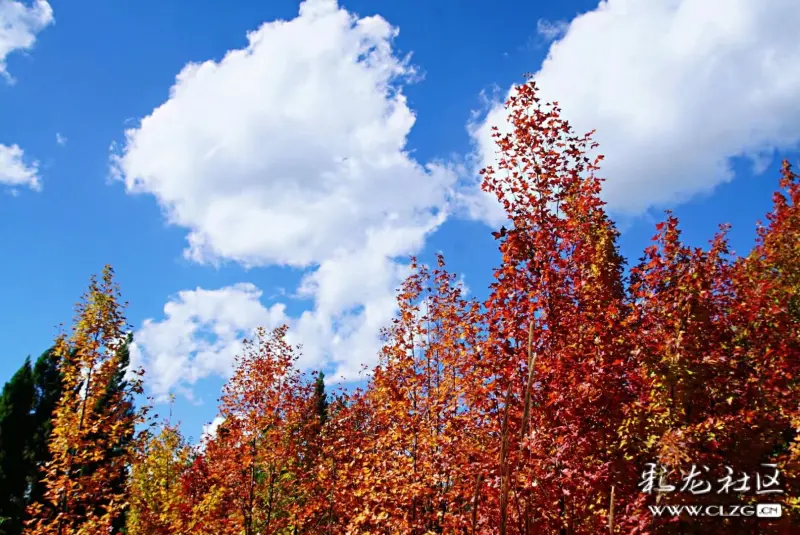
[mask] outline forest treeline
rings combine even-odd
[[[555,104],[539,103],[533,82],[520,85],[507,103],[512,129],[508,135],[495,130],[500,162],[482,172],[484,190],[495,194],[511,220],[495,234],[502,256],[486,301],[467,296],[440,256],[433,267],[412,261],[412,273],[397,293],[399,312],[385,331],[383,350],[366,386],[328,399],[321,374],[301,372],[296,365],[300,349],[286,342],[287,329],[259,330],[245,344],[219,402],[220,426],[198,446],[189,444],[173,421],[157,422],[137,400],[142,398],[142,373],[128,371],[129,330],[111,268],[92,280],[71,328],[33,365],[28,361],[6,386],[0,399],[0,533],[7,535],[81,535],[115,533],[134,535],[464,534],[563,535],[615,533],[800,533],[800,386],[800,179],[784,161],[772,208],[750,254],[735,257],[728,249],[725,225],[704,250],[683,244],[677,219],[668,213],[639,262],[628,269],[617,248],[618,233],[600,201],[599,161],[590,135],[575,135]],[[731,517],[655,518],[647,506],[669,504],[743,505],[758,503],[781,503],[784,515],[774,519]],[[702,482],[712,482],[715,490],[702,492]]]

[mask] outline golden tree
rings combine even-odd
[[[136,460],[131,469],[130,502],[131,507],[127,519],[127,535],[166,535],[177,533],[181,525],[181,504],[183,500],[183,479],[190,466],[191,460],[191,449],[185,441],[177,427],[167,423],[158,434],[148,434],[142,444]]]
[[[126,445],[112,456],[106,453],[130,442],[125,441],[144,412],[133,411],[133,396],[141,392],[141,382],[138,374],[121,389],[108,388],[119,376],[128,327],[111,267],[106,265],[99,280],[93,276],[88,290],[76,308],[75,322],[70,336],[60,335],[55,342],[55,352],[60,360],[59,368],[63,378],[64,392],[53,413],[53,428],[49,444],[52,458],[44,468],[45,502],[30,505],[28,524],[23,532],[28,535],[85,535],[111,532],[127,507],[127,486],[115,484],[120,473],[124,473],[130,463],[133,446]]]

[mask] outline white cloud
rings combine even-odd
[[[38,0],[29,6],[22,2],[11,0],[0,0],[0,75],[4,76],[8,81],[13,81],[7,70],[6,62],[7,56],[13,52],[29,50],[33,47],[38,33],[54,22],[52,7],[44,0]]]
[[[9,146],[0,144],[0,183],[15,188],[24,186],[37,191],[41,189],[41,184],[38,172],[38,162],[33,161],[26,163],[24,157],[24,151],[17,145],[13,145]]]
[[[290,327],[287,340],[291,345],[303,344],[297,365],[306,370],[334,367],[334,371],[328,375],[329,381],[356,380],[361,376],[362,365],[375,364],[380,347],[378,333],[387,324],[396,308],[395,290],[408,273],[407,268],[389,259],[363,250],[329,259],[305,276],[297,293],[314,298],[314,307],[297,317],[287,317],[284,304],[279,303],[267,308],[262,302],[263,292],[248,282],[213,290],[198,289],[181,291],[165,304],[162,320],[147,319],[135,333],[131,350],[132,370],[142,367],[146,370],[145,380],[151,394],[163,403],[173,391],[194,400],[193,386],[200,380],[212,376],[228,378],[233,368],[234,358],[242,348],[241,340],[251,337],[258,326],[270,329],[286,324]]]
[[[424,227],[436,218],[431,209],[442,205],[451,175],[437,166],[423,167],[404,152],[406,137],[415,121],[398,84],[402,77],[414,72],[405,60],[396,56],[390,43],[398,31],[380,17],[357,18],[338,7],[334,0],[309,0],[300,5],[300,16],[290,21],[269,22],[249,34],[247,49],[229,51],[222,61],[187,65],[178,75],[168,100],[143,119],[138,127],[126,131],[126,143],[115,159],[114,168],[131,193],[152,193],[165,210],[171,223],[189,229],[187,256],[202,263],[228,259],[250,265],[281,264],[303,267],[325,260],[341,249],[352,250],[365,246],[371,229],[392,226]],[[402,246],[387,252],[404,254]]]
[[[8,72],[6,62],[8,55],[16,51],[24,51],[32,48],[39,32],[54,21],[52,9],[47,1],[39,0],[29,6],[14,0],[0,0],[0,75],[10,83],[14,81]],[[25,163],[23,150],[17,144],[9,145],[0,144],[0,183],[11,187],[11,194],[15,196],[19,194],[18,187],[27,187],[34,190],[41,190],[37,161]]]
[[[467,298],[470,294],[471,290],[469,286],[467,285],[464,274],[461,274],[459,278],[456,283],[456,286],[460,288],[462,297]]]
[[[196,450],[201,452],[205,450],[207,443],[215,438],[219,427],[225,420],[225,418],[221,416],[217,416],[208,424],[204,424],[202,427],[202,432],[199,441],[196,446]]]
[[[226,420],[221,416],[216,416],[210,424],[203,425],[203,431],[202,436],[210,438],[215,438],[218,427]]]
[[[544,19],[539,19],[537,22],[537,26],[536,30],[538,35],[546,41],[551,41],[561,37],[566,31],[569,25],[564,21],[559,20],[551,21]]]
[[[62,146],[66,144],[68,140],[66,136],[65,136],[60,133],[56,133],[56,141],[58,145],[62,145]]]
[[[125,133],[125,142],[112,158],[112,170],[130,193],[151,194],[157,199],[170,223],[188,229],[186,257],[201,263],[232,261],[248,266],[287,265],[308,270],[298,291],[315,302],[312,309],[289,321],[293,340],[304,343],[303,364],[316,367],[334,362],[335,374],[356,378],[362,360],[367,365],[377,357],[379,328],[389,321],[394,307],[394,293],[405,271],[397,259],[418,252],[427,236],[444,221],[455,173],[444,165],[419,163],[406,152],[406,138],[416,119],[402,92],[402,83],[414,75],[414,68],[392,48],[397,29],[378,16],[360,18],[338,7],[334,0],[308,0],[301,4],[298,18],[266,23],[248,35],[248,47],[228,52],[221,61],[187,65],[177,77],[169,99]],[[162,345],[170,345],[173,358],[156,360],[160,367],[149,366],[151,380],[162,387],[170,382],[163,377],[184,373],[189,353],[192,334],[164,327]],[[220,373],[229,363],[229,350],[208,356],[202,373]]]
[[[146,370],[145,380],[152,394],[163,401],[173,392],[190,395],[192,386],[199,380],[213,375],[227,377],[231,371],[234,357],[241,348],[241,340],[250,336],[256,327],[275,328],[286,322],[283,304],[276,304],[267,309],[260,302],[262,292],[250,284],[238,284],[216,290],[195,289],[180,292],[164,306],[164,319],[160,321],[146,320],[135,333],[131,349],[131,369],[142,367]]]
[[[651,207],[671,205],[712,190],[717,185],[733,178],[728,158],[741,155],[751,157],[758,171],[777,149],[794,148],[800,140],[800,107],[796,101],[800,90],[800,41],[797,37],[800,15],[796,0],[610,0],[572,20],[565,35],[553,44],[535,79],[545,101],[558,101],[565,116],[580,134],[596,128],[600,151],[607,156],[601,174],[607,178],[602,195],[615,213],[637,215]],[[489,131],[490,125],[505,126],[505,111],[498,104],[483,121],[470,126],[483,165],[492,162],[496,151]],[[482,194],[471,198],[473,215],[495,224],[504,219],[494,199]]]

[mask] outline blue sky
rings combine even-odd
[[[500,102],[525,73],[535,73],[545,99],[560,101],[564,114],[580,131],[594,128],[606,158],[604,195],[623,232],[620,248],[631,262],[640,256],[665,208],[674,209],[691,244],[704,245],[722,221],[733,224],[732,247],[743,254],[752,244],[755,223],[769,208],[780,158],[796,161],[800,133],[800,40],[795,36],[800,16],[794,0],[612,0],[608,2],[364,1],[196,1],[140,2],[0,0],[0,244],[6,260],[0,264],[0,380],[6,380],[29,354],[35,356],[48,347],[60,323],[69,324],[73,306],[91,275],[110,262],[116,269],[137,339],[136,360],[146,368],[152,394],[177,393],[176,412],[191,436],[215,416],[215,401],[239,339],[257,325],[290,324],[295,341],[304,343],[303,366],[357,381],[359,365],[375,363],[377,328],[391,317],[393,294],[410,253],[427,260],[440,250],[473,293],[483,297],[498,255],[489,231],[503,222],[495,202],[477,191],[475,170],[494,158],[487,129],[505,122]]]

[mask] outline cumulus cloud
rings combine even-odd
[[[321,262],[339,251],[363,248],[372,229],[390,226],[424,227],[437,218],[432,209],[443,204],[450,173],[438,166],[421,166],[404,151],[407,136],[415,120],[398,83],[414,71],[405,59],[394,54],[391,41],[398,31],[381,17],[358,18],[342,9],[332,0],[309,0],[301,4],[299,16],[291,21],[268,22],[249,34],[247,48],[229,51],[221,61],[187,65],[178,75],[169,99],[125,134],[125,145],[114,158],[114,169],[130,193],[151,193],[165,209],[170,222],[189,230],[186,256],[202,263],[226,259],[250,265],[281,264],[304,267]],[[405,253],[401,244],[389,253]]]
[[[15,192],[17,187],[27,187],[37,191],[41,189],[41,184],[38,169],[38,163],[34,161],[26,162],[24,156],[23,150],[17,145],[13,145],[9,146],[0,144],[0,184],[12,187]]]
[[[402,259],[419,251],[428,236],[445,220],[455,173],[443,164],[417,162],[406,150],[406,139],[416,119],[401,89],[415,74],[407,56],[398,54],[392,43],[399,30],[379,16],[359,17],[339,7],[334,0],[307,0],[300,5],[299,15],[292,20],[268,22],[249,34],[246,48],[229,51],[222,60],[186,65],[176,78],[169,99],[125,133],[125,141],[112,156],[112,171],[131,194],[150,194],[160,203],[169,222],[187,230],[186,258],[202,263],[235,262],[248,266],[285,265],[307,270],[296,293],[313,301],[313,307],[296,318],[286,318],[293,339],[303,344],[302,366],[335,366],[332,376],[358,377],[361,363],[369,364],[379,351],[379,328],[388,322],[395,307],[394,293],[406,271]],[[184,377],[187,384],[200,375],[219,374],[229,367],[232,350],[204,351],[199,359],[195,332],[170,328],[170,313],[164,320],[148,322],[136,335],[154,388],[164,390],[177,383],[167,377]],[[243,291],[224,289],[217,295],[204,290],[180,295],[255,296],[254,288]],[[263,324],[269,315],[263,310],[235,325],[242,328]],[[151,343],[147,336],[158,329],[159,343]]]
[[[65,136],[60,133],[56,133],[56,141],[58,145],[62,145],[62,146],[66,144],[68,140],[66,136]]]
[[[284,304],[278,303],[268,307],[262,303],[263,292],[250,283],[242,283],[214,290],[197,289],[183,291],[172,297],[164,307],[162,319],[147,319],[137,331],[131,346],[132,369],[145,368],[149,391],[162,402],[174,391],[194,400],[193,386],[200,380],[212,376],[227,378],[232,370],[235,356],[242,350],[242,339],[251,337],[257,327],[272,329],[284,324],[291,327],[286,339],[290,344],[302,346],[297,365],[302,369],[334,368],[328,380],[356,380],[362,377],[363,365],[373,364],[380,347],[378,335],[396,309],[395,289],[408,274],[407,266],[377,254],[381,241],[371,241],[376,250],[365,249],[332,257],[304,277],[296,295],[310,298],[314,306],[297,317],[287,317]]]
[[[615,213],[630,215],[642,214],[649,208],[680,203],[733,178],[729,158],[739,156],[751,157],[756,171],[762,170],[776,150],[795,148],[800,140],[800,109],[796,97],[800,92],[800,41],[797,37],[800,15],[796,0],[610,0],[601,2],[596,9],[573,19],[563,36],[551,45],[548,55],[535,76],[543,100],[558,101],[565,116],[580,134],[597,128],[596,138],[606,159],[601,173],[607,178],[603,195]],[[489,127],[507,128],[504,108],[498,104],[481,120],[470,125],[481,166],[494,162],[495,150]],[[493,197],[476,193],[469,206],[473,215],[495,225],[504,218]]]
[[[147,384],[152,394],[162,401],[166,400],[171,392],[179,392],[191,397],[192,387],[197,381],[210,376],[228,377],[235,355],[241,348],[241,340],[250,336],[256,327],[275,328],[286,322],[284,306],[278,303],[267,309],[261,303],[262,292],[251,284],[243,283],[214,290],[199,289],[182,291],[169,300],[163,311],[164,318],[160,321],[146,320],[136,332],[131,347],[131,369],[142,367],[146,370]]]
[[[54,22],[53,11],[48,2],[44,0],[38,0],[29,6],[22,2],[14,0],[0,0],[0,74],[9,81],[13,80],[7,70],[6,60],[8,55],[16,51],[23,51],[31,49],[34,45],[38,33]]]

